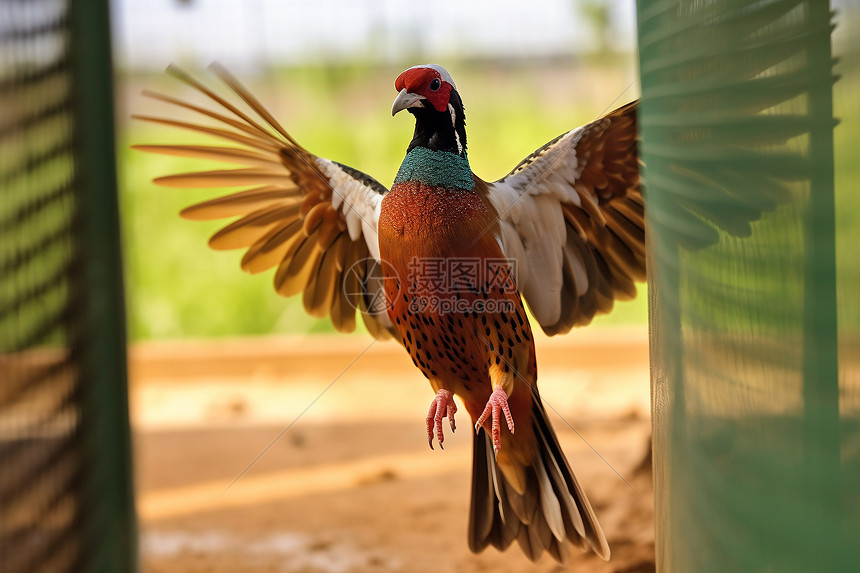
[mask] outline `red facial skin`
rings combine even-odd
[[[439,72],[431,68],[413,68],[405,71],[398,76],[395,82],[395,88],[399,91],[405,88],[407,92],[422,96],[429,101],[436,110],[440,112],[445,111],[448,106],[451,92],[453,88],[451,84],[441,79]],[[430,84],[432,80],[438,78],[441,82],[440,88],[434,92],[430,88]]]

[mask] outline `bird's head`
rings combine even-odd
[[[414,115],[416,120],[415,134],[409,148],[423,146],[435,150],[447,151],[465,156],[466,143],[464,107],[451,75],[441,66],[433,64],[425,64],[408,68],[398,76],[395,82],[395,89],[399,92],[392,106],[392,116],[405,109]]]

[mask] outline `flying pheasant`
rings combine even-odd
[[[415,131],[391,190],[356,169],[314,155],[300,146],[244,87],[221,67],[214,70],[252,110],[256,118],[173,67],[170,71],[220,106],[216,111],[154,93],[150,95],[215,120],[215,126],[151,117],[141,119],[204,133],[229,142],[227,146],[140,145],[141,150],[230,162],[244,167],[165,176],[154,182],[171,187],[248,187],[235,193],[188,207],[181,215],[197,220],[240,216],[210,238],[214,249],[247,248],[241,267],[252,274],[276,267],[275,288],[284,297],[302,293],[305,309],[314,316],[329,316],[338,331],[353,331],[357,308],[373,337],[392,336],[401,343],[436,392],[426,422],[429,445],[444,442],[443,420],[455,431],[456,395],[460,397],[474,423],[472,494],[467,543],[474,553],[492,545],[503,551],[516,539],[528,558],[536,561],[544,551],[565,563],[571,544],[609,559],[609,547],[591,505],[562,452],[539,395],[533,335],[523,302],[546,334],[562,334],[612,308],[614,300],[634,297],[636,282],[645,278],[644,211],[638,172],[635,101],[555,139],[528,156],[507,176],[491,184],[472,173],[468,159],[464,107],[451,75],[439,65],[419,65],[398,75],[392,115],[407,109],[415,118]]]

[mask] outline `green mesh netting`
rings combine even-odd
[[[125,573],[135,570],[135,533],[131,492],[128,417],[125,380],[125,349],[113,146],[110,53],[106,2],[66,2],[58,0],[0,1],[0,570],[4,573]]]
[[[860,333],[860,190],[858,106],[857,10],[847,9],[833,16],[827,3],[819,0],[639,0],[638,15],[642,99],[640,120],[649,234],[649,282],[658,570],[676,572],[860,571],[860,387],[858,342]],[[845,59],[835,69],[844,76],[834,85],[833,50]]]

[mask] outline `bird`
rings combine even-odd
[[[234,187],[231,193],[190,206],[180,213],[189,220],[234,219],[209,239],[213,249],[246,249],[240,267],[251,274],[275,268],[274,287],[283,296],[301,295],[305,310],[315,317],[329,317],[337,331],[353,331],[359,314],[371,336],[399,341],[435,392],[425,423],[428,442],[444,448],[445,418],[454,433],[458,396],[473,424],[472,479],[467,542],[475,554],[490,546],[505,551],[515,539],[527,558],[537,561],[545,552],[562,564],[569,560],[572,546],[609,560],[610,548],[596,514],[562,450],[537,387],[537,368],[532,320],[548,335],[563,334],[612,309],[614,301],[631,299],[645,276],[645,223],[637,147],[636,100],[585,125],[565,132],[530,154],[501,179],[489,183],[473,173],[469,164],[464,102],[450,73],[437,63],[410,67],[396,77],[392,116],[405,111],[415,117],[414,133],[390,189],[358,169],[315,155],[301,146],[242,84],[222,66],[213,63],[212,72],[244,103],[232,102],[173,65],[168,71],[210,101],[210,108],[152,91],[145,94],[215,122],[210,124],[145,115],[138,119],[212,136],[220,145],[134,145],[142,151],[231,163],[234,167],[167,175],[153,179],[157,185],[184,188]]]

